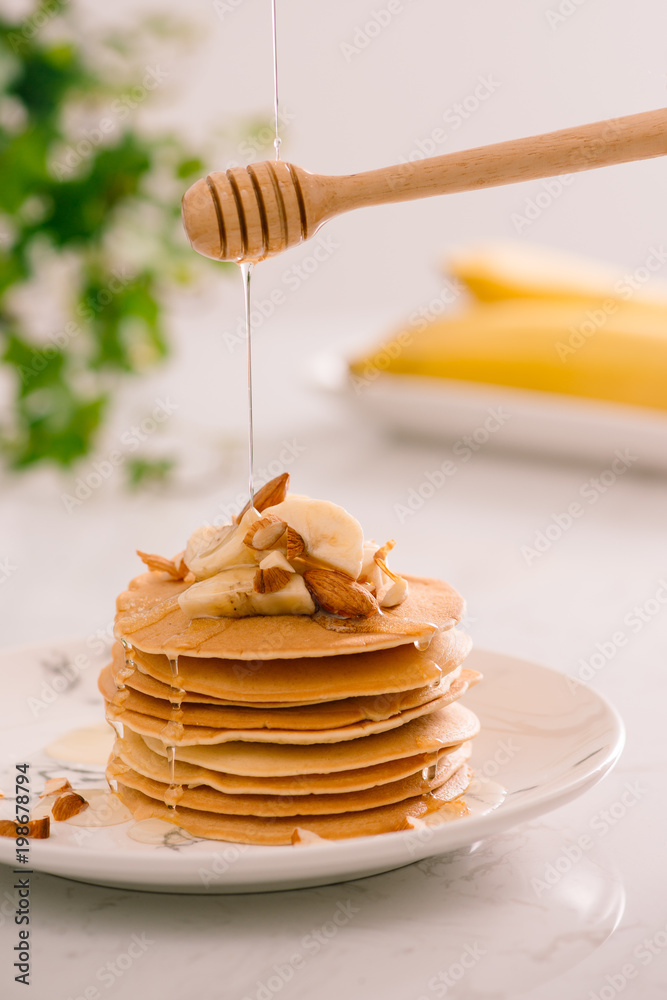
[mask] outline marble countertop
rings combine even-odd
[[[448,996],[485,1000],[637,997],[655,1000],[667,994],[667,877],[664,714],[667,692],[665,479],[632,467],[537,557],[529,560],[523,551],[609,462],[608,454],[575,465],[484,447],[414,513],[399,519],[396,507],[452,452],[450,444],[390,438],[360,418],[345,402],[314,387],[301,364],[281,368],[280,338],[265,337],[257,379],[258,468],[282,461],[292,474],[294,490],[339,500],[378,538],[396,537],[395,566],[448,579],[468,598],[467,627],[477,645],[531,659],[587,681],[620,709],[627,729],[627,746],[617,767],[601,784],[565,807],[479,844],[473,852],[432,858],[387,874],[322,888],[241,896],[162,895],[97,887],[44,875],[33,876],[33,983],[28,991],[11,982],[15,926],[3,905],[0,918],[1,996],[56,1000],[157,995],[174,1000],[381,997],[385,1000],[428,1000]],[[76,473],[68,482],[43,474],[5,484],[0,497],[0,602],[3,646],[108,632],[114,595],[137,569],[133,548],[171,553],[197,523],[214,517],[244,485],[242,419],[219,437],[206,380],[185,358],[144,391],[144,413],[170,398],[177,408],[167,430],[170,442],[195,441],[201,450],[174,488],[132,496],[124,494],[117,469],[69,509],[63,495],[74,496]],[[291,333],[290,357],[305,355],[310,330]],[[120,435],[139,412],[135,397],[116,428]],[[3,868],[1,894],[11,897],[12,872]],[[636,791],[631,806],[623,795],[629,782]],[[274,371],[283,372],[277,406]],[[542,887],[549,871],[559,872],[547,890]]]

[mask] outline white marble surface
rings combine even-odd
[[[265,466],[291,441],[303,451],[289,466],[295,490],[338,499],[358,516],[369,534],[398,538],[395,564],[417,573],[445,576],[469,599],[468,627],[477,644],[516,654],[581,677],[590,658],[620,629],[628,640],[615,654],[589,667],[590,683],[620,708],[629,738],[619,766],[602,784],[565,808],[481,844],[472,854],[430,859],[393,873],[330,887],[252,896],[164,896],[101,888],[38,875],[33,881],[33,984],[28,992],[10,982],[14,929],[3,907],[0,922],[1,995],[56,1000],[89,996],[139,998],[156,991],[167,998],[381,998],[400,1000],[454,996],[492,1000],[522,996],[537,1000],[623,996],[653,1000],[664,996],[667,983],[664,724],[666,628],[660,581],[666,577],[665,480],[633,467],[545,553],[528,566],[520,549],[578,494],[582,484],[608,466],[608,454],[586,465],[557,464],[485,447],[411,517],[399,524],[393,509],[449,452],[449,445],[386,439],[378,428],[361,425],[345,403],[314,388],[307,371],[316,346],[311,323],[284,323],[257,335],[257,465]],[[190,530],[243,487],[242,419],[233,392],[239,362],[193,367],[193,348],[183,336],[178,362],[126,403],[120,430],[162,393],[180,404],[166,432],[173,443],[215,440],[216,408],[231,429],[219,472],[185,477],[177,489],[125,497],[117,473],[68,514],[60,496],[74,485],[42,475],[4,485],[0,499],[1,554],[10,570],[0,589],[3,645],[93,634],[108,627],[115,593],[137,568],[133,548],[174,552]],[[383,316],[317,329],[318,335],[343,349],[382,328]],[[211,359],[218,353],[213,318],[197,332]],[[621,796],[628,781],[639,789],[632,804],[624,807]],[[333,916],[341,906],[349,916],[329,939]],[[564,869],[555,885],[540,889],[551,867]],[[137,957],[108,970],[131,946]],[[2,871],[2,893],[11,893],[11,874]],[[581,859],[572,859],[583,835],[588,837]],[[637,605],[648,609],[640,626],[634,624]],[[280,392],[276,393],[275,372],[280,364]]]

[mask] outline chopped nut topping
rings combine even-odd
[[[17,831],[18,826],[22,829],[27,826],[28,830],[27,837],[33,839],[47,839],[50,835],[50,817],[47,816],[42,818],[31,820],[26,824],[19,824],[13,820],[4,820],[0,821],[0,836],[10,837],[14,838],[18,836]]]
[[[312,596],[325,611],[347,618],[366,617],[378,611],[378,604],[367,588],[341,573],[335,571],[319,569],[311,569],[304,572],[304,580]]]
[[[49,795],[71,791],[72,787],[69,781],[66,777],[49,778],[45,783],[44,789],[39,798],[42,798]]]
[[[387,554],[395,547],[396,541],[390,538],[382,547],[378,549],[373,558],[375,562],[385,574],[395,581],[399,579],[398,575],[396,574],[387,567],[386,560]]]
[[[81,812],[88,808],[89,804],[84,797],[78,793],[71,791],[60,796],[53,805],[51,810],[54,820],[59,821],[64,821]]]
[[[259,513],[263,512],[266,508],[271,507],[280,503],[286,498],[289,485],[289,473],[284,473],[267,482],[254,496],[254,507]],[[249,501],[234,520],[237,524],[249,509],[251,505]]]
[[[286,557],[290,563],[293,559],[302,555],[305,551],[305,543],[303,537],[294,529],[288,524],[286,534]]]
[[[167,572],[173,579],[182,579],[187,574],[188,569],[182,558],[182,554],[179,554],[179,565],[174,561],[156,554],[148,554],[140,550],[136,550],[141,560],[152,570],[162,571]]]
[[[268,549],[275,545],[284,533],[286,528],[286,523],[275,515],[268,514],[251,525],[243,540],[245,545],[256,550],[261,551]]]
[[[261,594],[268,593],[274,593],[284,588],[289,582],[293,574],[287,570],[280,567],[270,567],[265,569],[259,568],[254,576],[254,591]]]

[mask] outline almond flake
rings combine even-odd
[[[177,568],[180,579],[184,579],[188,574],[189,570],[184,558],[185,554],[185,549],[174,557],[173,561]]]
[[[181,579],[182,575],[181,570],[174,561],[156,554],[148,554],[140,550],[136,550],[141,560],[152,570],[167,572],[173,579]],[[187,573],[187,568],[183,562],[183,564]]]
[[[50,817],[46,816],[39,819],[34,819],[25,824],[19,824],[13,820],[4,820],[0,821],[0,836],[16,838],[19,834],[17,834],[17,829],[27,827],[28,831],[27,834],[21,834],[33,839],[45,839],[49,837],[50,833]]]
[[[283,501],[287,495],[289,484],[289,473],[284,473],[267,482],[254,496],[254,507],[259,513],[263,512],[266,508],[274,506]],[[249,509],[251,505],[249,500],[242,511],[234,518],[234,522],[238,523]]]
[[[40,798],[50,795],[57,794],[61,794],[72,790],[72,787],[69,781],[66,777],[58,777],[49,779],[45,783],[44,790],[40,794]]]
[[[289,582],[293,574],[286,570],[280,567],[270,567],[265,569],[259,568],[254,576],[254,591],[261,594],[270,593],[274,593],[284,588]]]
[[[286,557],[290,562],[304,553],[305,549],[305,543],[303,537],[294,529],[288,524],[286,534]]]
[[[275,515],[268,514],[253,523],[244,537],[243,541],[245,545],[259,551],[263,551],[274,546],[285,532],[286,523]]]
[[[376,551],[373,557],[376,564],[385,574],[395,581],[399,580],[399,576],[388,568],[386,564],[386,558],[388,554],[395,546],[395,540],[390,539],[380,548]]]
[[[51,811],[54,820],[59,821],[64,821],[81,812],[88,808],[89,804],[79,793],[72,791],[60,796],[53,805]]]

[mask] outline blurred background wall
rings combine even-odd
[[[664,39],[667,26],[667,8],[657,0],[643,0],[631,5],[618,0],[477,0],[466,4],[428,0],[346,0],[324,3],[278,0],[280,98],[284,116],[282,157],[318,173],[348,173],[663,106],[667,93]],[[438,264],[450,246],[487,237],[542,242],[634,266],[642,260],[650,243],[664,239],[664,162],[659,160],[580,174],[532,223],[518,230],[514,220],[543,189],[540,181],[485,191],[357,212],[329,223],[325,232],[341,246],[298,294],[298,309],[318,316],[326,299],[328,312],[375,311],[380,307],[398,318],[439,288]],[[97,8],[94,15],[127,24],[146,8],[171,14],[192,26],[194,40],[171,53],[162,107],[150,112],[165,125],[179,124],[197,147],[232,117],[272,114],[272,76],[269,1],[265,0],[200,0],[191,4],[122,2]],[[257,283],[274,284],[297,254],[267,263]],[[232,159],[247,163],[249,156],[220,142],[219,166]]]
[[[515,0],[454,3],[435,0],[343,0],[323,3],[277,0],[282,157],[316,173],[348,173],[665,106],[667,10],[661,0]],[[544,244],[637,268],[665,238],[664,159],[577,174],[567,182],[534,182],[353,213],[330,222],[316,239],[258,267],[254,276],[255,305],[265,313],[255,332],[256,455],[262,469],[294,439],[302,450],[293,464],[295,490],[325,494],[349,506],[379,537],[399,532],[391,508],[434,462],[432,450],[382,451],[373,430],[341,417],[346,405],[326,400],[312,375],[312,363],[322,352],[341,359],[403,324],[416,309],[448,298],[443,262],[452,248],[487,238]],[[110,383],[112,406],[93,453],[62,473],[44,467],[20,474],[2,473],[3,515],[6,535],[0,555],[13,570],[0,595],[7,614],[6,642],[83,630],[83,621],[109,621],[106,610],[135,566],[134,547],[172,554],[197,524],[218,516],[226,499],[246,489],[245,359],[238,332],[243,309],[238,275],[192,255],[181,238],[195,281],[180,288],[167,279],[162,290],[170,358],[141,377]],[[90,60],[96,61],[96,37],[115,34],[136,40],[132,73],[159,81],[128,119],[145,135],[174,131],[209,170],[271,157],[272,73],[269,0],[197,0],[191,3],[117,0],[112,4],[75,0],[63,5]],[[463,482],[425,512],[402,532],[413,571],[449,575],[497,600],[496,584],[514,567],[518,586],[532,593],[535,579],[518,557],[521,543],[580,487],[581,471],[562,483],[557,472],[483,455]],[[165,399],[174,402],[174,413],[146,437],[150,455],[176,456],[177,472],[172,482],[146,494],[126,494],[121,471],[102,479],[80,505],[66,507],[80,480],[88,481],[126,433]],[[497,536],[494,510],[503,518],[506,546],[497,551],[499,577],[481,584],[468,555],[471,537],[483,559],[484,541]],[[66,594],[85,595],[85,610],[48,604],[56,565]],[[454,510],[464,528],[429,548],[430,525]],[[607,506],[611,533],[626,519],[622,485]],[[34,5],[2,0],[3,17],[27,18]],[[25,614],[27,594],[37,595],[48,612],[38,623]],[[565,575],[577,551],[575,535],[558,550]],[[8,408],[13,382],[7,371],[0,373],[0,404]],[[135,227],[135,251],[150,233],[150,218]],[[42,285],[32,296],[31,307],[44,309],[48,290]],[[491,481],[495,508],[487,507]],[[562,500],[550,499],[558,482]],[[634,578],[643,579],[638,555]]]

